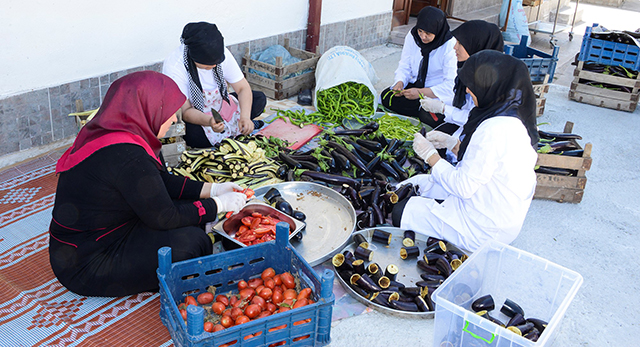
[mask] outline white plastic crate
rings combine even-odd
[[[542,258],[496,241],[490,241],[477,251],[434,292],[432,297],[436,304],[435,319],[434,346],[459,347],[475,346],[504,347],[532,347],[551,346],[556,336],[560,322],[583,281],[582,275]],[[507,298],[519,304],[525,312],[525,318],[539,318],[549,323],[537,342],[526,339],[476,314],[469,308],[475,299],[491,293],[495,303],[495,309],[489,313],[506,324],[508,317],[500,313],[500,309]]]

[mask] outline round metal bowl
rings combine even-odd
[[[284,199],[289,202],[293,209],[301,211],[306,215],[306,227],[302,232],[302,241],[290,241],[297,251],[312,267],[329,259],[343,248],[349,242],[351,234],[355,230],[356,216],[355,210],[349,201],[337,191],[328,187],[314,183],[296,181],[298,182],[287,182],[261,187],[255,190],[255,197],[262,199],[265,193],[272,188],[276,188]]]

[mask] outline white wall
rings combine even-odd
[[[183,0],[179,1],[161,0],[111,0],[107,1],[75,0],[27,0],[23,1],[3,1],[0,19],[0,99],[25,92],[53,86],[161,61],[178,43],[183,26],[188,22],[205,21],[217,23],[228,45],[299,30],[306,29],[308,10],[308,0]],[[390,11],[394,0],[323,0],[322,25]]]

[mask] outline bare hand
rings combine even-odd
[[[401,81],[397,82],[391,89],[397,91],[402,91],[404,87],[403,82],[399,82]]]
[[[222,122],[219,123],[215,121],[215,120],[212,116],[210,123],[210,125],[213,131],[217,133],[221,133],[224,132],[225,128],[225,124]]]
[[[409,89],[405,89],[402,93],[403,96],[407,99],[412,100],[419,99],[421,94],[418,88],[411,88]]]
[[[245,135],[249,135],[254,129],[254,125],[251,119],[242,117],[238,120],[238,126],[241,133]]]

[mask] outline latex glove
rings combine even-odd
[[[415,187],[415,186],[419,187],[418,192],[421,195],[431,189],[433,182],[430,174],[418,174],[398,183],[396,189],[402,185],[411,184]]]
[[[210,197],[220,196],[221,195],[226,193],[233,192],[235,188],[235,190],[242,191],[243,189],[242,187],[235,183],[231,182],[227,182],[223,183],[212,183],[210,190]]]
[[[236,213],[240,211],[246,204],[247,200],[245,193],[230,192],[221,195],[213,197],[213,199],[216,203],[218,211],[216,212],[221,213],[228,212],[230,211]]]
[[[415,133],[413,143],[413,148],[416,154],[422,159],[426,161],[428,158],[437,153],[435,146],[423,136],[419,133]]]
[[[425,111],[435,113],[444,114],[444,112],[445,104],[441,101],[439,99],[424,97],[426,98],[421,99],[420,102],[421,106]]]
[[[455,137],[447,134],[440,131],[435,130],[427,133],[425,138],[432,143],[436,148],[446,148],[451,150],[457,145],[458,141]]]

